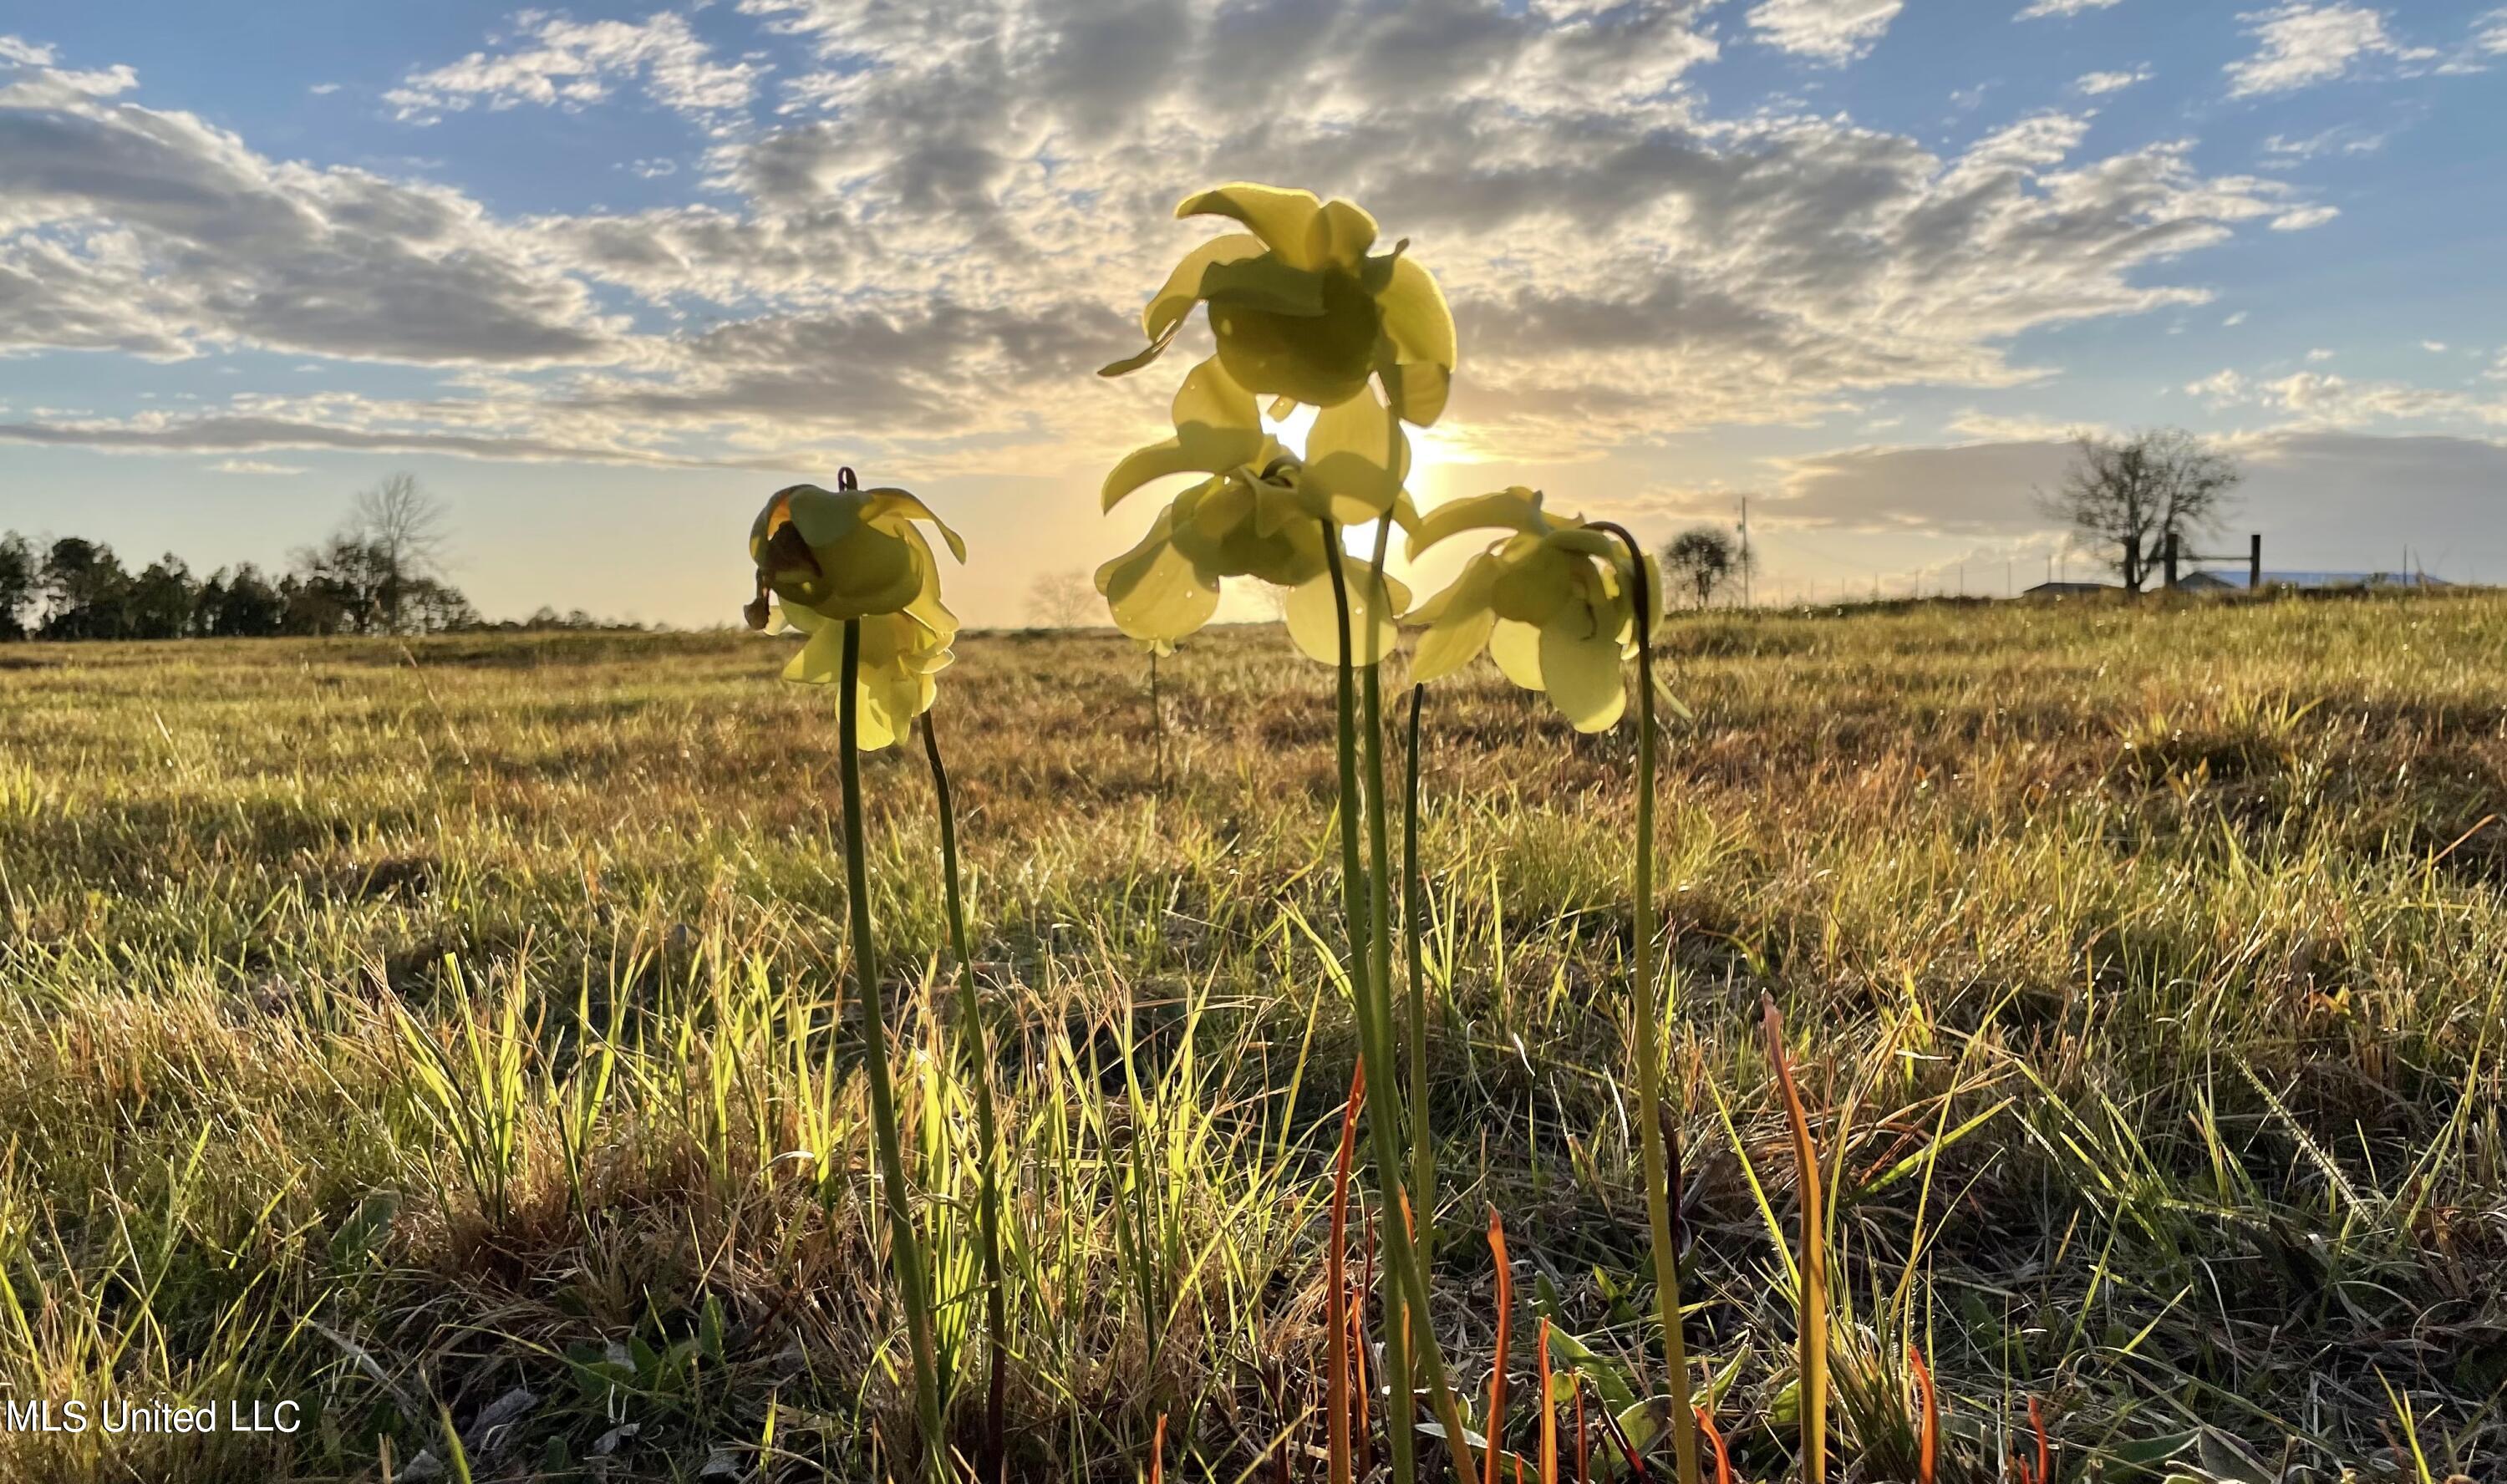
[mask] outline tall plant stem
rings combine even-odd
[[[1381,672],[1386,656],[1374,652],[1380,616],[1375,610],[1377,597],[1385,592],[1382,577],[1393,521],[1378,520],[1367,574],[1367,653],[1361,670],[1362,790],[1368,856],[1366,968],[1370,990],[1382,1005],[1388,1027],[1392,1023],[1394,1000],[1391,987],[1392,893],[1384,766]],[[1417,1153],[1429,1143],[1429,1125],[1424,1116],[1424,1058],[1419,1026],[1414,1019],[1403,1030],[1401,1040],[1411,1046],[1408,1125],[1415,1171]],[[1387,1333],[1388,1354],[1397,1355],[1405,1374],[1415,1370],[1415,1347],[1405,1302],[1391,1305]],[[1409,1206],[1413,1246],[1424,1254],[1433,1218],[1426,1185],[1413,1183]],[[1401,1175],[1397,1168],[1383,1175],[1388,1188],[1399,1182]]]
[[[859,620],[845,621],[839,687],[839,765],[848,890],[855,983],[875,1139],[890,1227],[891,1262],[906,1314],[926,1472],[933,1481],[948,1479],[950,1469],[938,1384],[928,1280],[907,1195],[870,911],[858,752]]]
[[[1363,1059],[1369,1083],[1382,1089],[1398,1086],[1390,995],[1386,907],[1380,899],[1386,881],[1380,873],[1371,883],[1362,873],[1359,841],[1358,709],[1350,598],[1337,524],[1324,522],[1326,561],[1335,594],[1338,647],[1337,708],[1344,906],[1352,939],[1353,986]],[[1390,1407],[1387,1423],[1395,1484],[1411,1484],[1416,1477],[1410,1363],[1414,1357],[1426,1374],[1459,1480],[1474,1475],[1461,1419],[1429,1318],[1425,1279],[1400,1188],[1402,1174],[1399,1103],[1387,1098],[1367,1117],[1378,1179],[1386,1194],[1382,1223],[1388,1280],[1413,1322],[1406,1326],[1413,1345],[1387,1344]],[[1374,853],[1380,864],[1385,855],[1380,821]],[[1370,649],[1376,613],[1369,604]],[[1372,940],[1362,946],[1354,940],[1363,930]],[[1388,1340],[1404,1326],[1391,1325]],[[1380,763],[1380,741],[1372,749]]]
[[[1652,661],[1652,626],[1656,597],[1650,590],[1644,549],[1627,529],[1611,522],[1594,525],[1617,537],[1627,550],[1635,629],[1639,736],[1633,878],[1633,1009],[1639,1091],[1643,1175],[1672,1409],[1671,1422],[1679,1484],[1697,1484],[1698,1456],[1684,1333],[1678,1266],[1679,1250],[1670,1209],[1670,1176],[1664,1137],[1659,1015],[1655,997],[1653,859],[1656,727]]]
[[[957,967],[961,1034],[972,1065],[980,1149],[978,1214],[979,1240],[987,1291],[987,1323],[991,1350],[987,1399],[985,1447],[979,1477],[988,1484],[999,1484],[1004,1471],[1005,1385],[1008,1339],[1005,1285],[1000,1261],[999,1238],[999,1140],[988,1033],[974,981],[973,961],[963,898],[953,791],[937,740],[933,716],[926,711],[922,720],[923,737],[936,799],[944,870],[944,903]]]
[[[1425,684],[1412,684],[1406,739],[1403,830],[1403,920],[1409,997],[1410,1054],[1412,1125],[1419,1133],[1412,1147],[1412,1184],[1417,1191],[1421,1216],[1418,1240],[1423,1262],[1433,1264],[1435,1246],[1435,1152],[1428,1131],[1427,1018],[1424,959],[1426,894],[1419,844],[1421,717]]]

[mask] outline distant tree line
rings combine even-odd
[[[108,545],[73,535],[41,546],[16,531],[0,532],[0,639],[154,639],[287,635],[417,634],[481,630],[610,628],[579,610],[564,616],[544,607],[527,621],[488,624],[443,572],[448,522],[444,505],[409,475],[394,475],[357,496],[344,525],[322,542],[294,552],[287,570],[273,574],[246,561],[198,577],[181,558],[169,552],[134,573]]]

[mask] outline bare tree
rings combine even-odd
[[[1716,590],[1746,571],[1750,561],[1734,534],[1717,525],[1698,525],[1681,533],[1663,548],[1660,557],[1667,584],[1690,591],[1701,608],[1710,601]]]
[[[401,632],[411,598],[422,590],[420,585],[440,577],[450,540],[448,506],[408,473],[394,473],[355,496],[345,535],[369,549],[382,572],[375,597],[380,624],[389,632]]]
[[[1031,621],[1039,627],[1073,628],[1085,625],[1092,616],[1097,602],[1097,593],[1087,573],[1077,568],[1040,573],[1032,583],[1028,602]]]
[[[2140,593],[2172,535],[2182,544],[2192,535],[2216,531],[2231,508],[2242,472],[2234,457],[2210,448],[2182,428],[2141,430],[2122,439],[2081,434],[2061,486],[2051,494],[2039,491],[2039,504],[2048,516],[2067,522],[2090,549],[2114,554],[2110,561],[2127,592]]]

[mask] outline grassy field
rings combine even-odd
[[[0,1477],[23,1479],[875,1477],[914,1425],[863,1137],[859,1041],[836,1013],[846,957],[830,699],[773,680],[782,648],[739,635],[0,648],[0,1380],[11,1399],[299,1400],[294,1434],[0,1433]],[[1660,849],[1691,1317],[1739,1476],[1771,1481],[1791,1468],[1794,1165],[1758,1022],[1762,993],[1783,1008],[1833,1182],[1837,1454],[1848,1479],[1913,1478],[1905,1347],[1939,1372],[1950,1480],[2000,1479],[2037,1400],[2064,1479],[2495,1477],[2507,1436],[2507,1135],[2499,1124],[2507,892],[2507,597],[2172,605],[1958,605],[1674,622]],[[976,945],[1011,1153],[1009,1418],[1019,1477],[1134,1480],[1164,1415],[1166,1479],[1321,1479],[1325,1219],[1356,1042],[1341,989],[1329,673],[1253,630],[1216,631],[1162,665],[1162,742],[1139,652],[1110,636],[971,635],[936,711],[961,794]],[[1630,731],[1581,740],[1484,666],[1427,694],[1422,747],[1437,1328],[1468,1391],[1484,1397],[1497,1316],[1487,1212],[1502,1213],[1512,1261],[1514,1394],[1532,1397],[1536,1309],[1612,1375],[1655,1346],[1626,1067]],[[953,1070],[932,791],[918,748],[869,759],[874,882],[963,1439],[981,1428],[967,1080]]]

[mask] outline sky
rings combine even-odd
[[[970,538],[948,598],[974,625],[1022,623],[1038,575],[1094,565],[1133,544],[1157,501],[1098,512],[1097,486],[1113,458],[1159,436],[1183,353],[1116,382],[1093,371],[1139,345],[1138,312],[1175,259],[1217,228],[1172,217],[1184,195],[1240,178],[1358,199],[1445,284],[1462,335],[1452,410],[1419,440],[1412,490],[1425,503],[1526,483],[1562,510],[1628,521],[1650,538],[1748,513],[1762,600],[2018,586],[2093,567],[2039,511],[2076,432],[2178,424],[2221,442],[2248,474],[2224,548],[2261,531],[2273,568],[2421,568],[2449,579],[2507,581],[2507,18],[2495,4],[2122,0],[721,0],[673,8],[275,0],[67,6],[0,0],[0,528],[107,540],[135,565],[172,549],[200,571],[245,560],[273,565],[338,525],[356,489],[405,470],[449,505],[454,580],[492,617],[548,606],[681,626],[732,623],[751,591],[745,533],[769,492],[845,465],[922,494]]]

